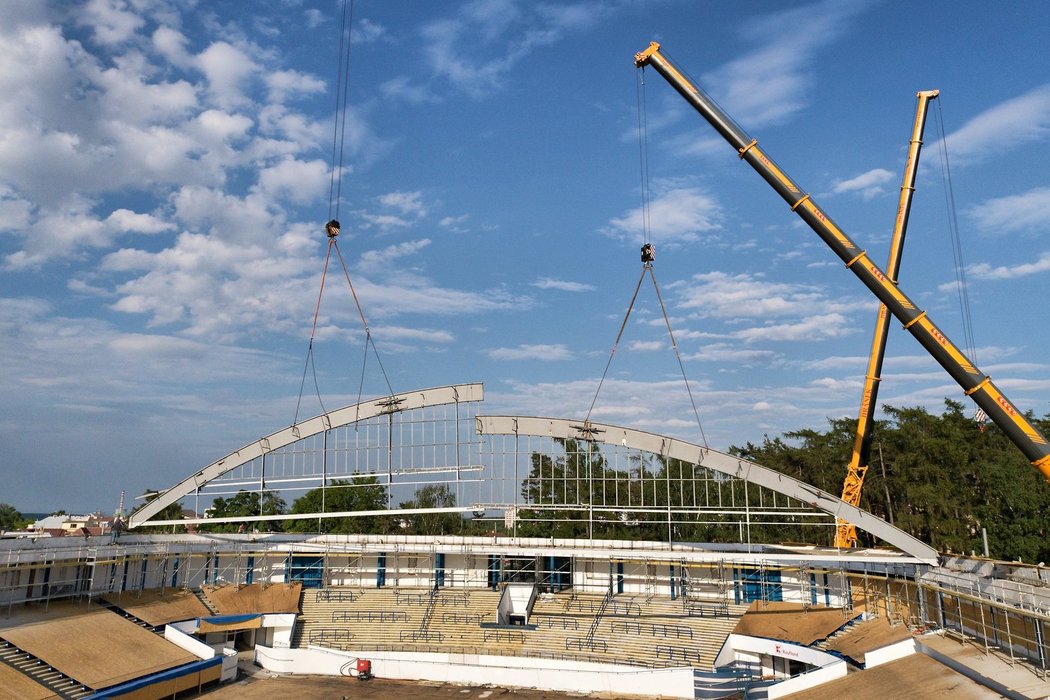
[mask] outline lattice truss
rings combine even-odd
[[[278,497],[289,507],[306,494],[314,493],[313,511],[298,510],[297,518],[347,517],[347,511],[329,505],[347,500],[332,496],[342,489],[381,489],[382,499],[350,515],[385,513],[395,517],[430,511],[458,512],[502,523],[508,534],[574,536],[641,536],[663,538],[750,540],[755,527],[799,528],[812,525],[834,526],[834,518],[801,500],[702,465],[712,452],[689,446],[698,459],[689,461],[628,444],[627,433],[617,442],[599,440],[604,429],[583,430],[572,422],[558,419],[492,418],[479,415],[480,401],[467,399],[401,409],[399,401],[378,402],[374,415],[361,416],[357,408],[344,425],[333,426],[325,416],[319,431],[294,439],[303,432],[298,426],[282,445],[277,433],[254,444],[259,454],[232,467],[217,468],[248,450],[249,446],[210,467],[218,475],[191,479],[193,508],[204,514],[216,499],[232,499],[245,492],[259,494],[259,519],[276,519],[265,512],[266,500]],[[542,435],[522,433],[526,421],[541,429]],[[426,489],[441,496],[437,501],[418,497]]]
[[[632,528],[650,529],[653,535],[693,538],[704,535],[747,539],[750,526],[773,526],[834,525],[834,520],[821,511],[794,498],[701,465],[620,444],[610,444],[584,438],[520,435],[491,435],[481,444],[486,471],[493,478],[485,484],[493,498],[485,504],[504,511],[506,522],[561,524],[561,534],[622,535]],[[530,524],[525,534],[539,534],[542,529]]]
[[[936,561],[936,551],[881,519],[815,487],[736,456],[669,437],[623,427],[554,418],[482,415],[478,410],[484,395],[481,384],[465,384],[417,391],[370,400],[304,420],[234,451],[166,490],[130,515],[129,526],[181,524],[184,519],[163,519],[177,503],[203,514],[217,500],[257,495],[258,515],[206,519],[212,523],[385,516],[410,525],[413,516],[435,513],[462,514],[467,520],[440,520],[440,530],[470,521],[486,521],[483,531],[522,536],[829,543],[838,517],[915,556]],[[267,513],[267,499],[280,498],[289,510]]]
[[[396,511],[399,504],[413,499],[419,489],[428,486],[443,485],[454,500],[453,506],[475,503],[485,474],[479,457],[482,438],[474,431],[478,402],[463,402],[389,412],[323,431],[278,448],[270,450],[199,486],[194,493],[202,511],[218,497],[229,499],[242,491],[277,494],[289,505],[309,491],[321,489],[328,493],[341,489],[359,489],[381,486],[386,495],[384,507]]]
[[[747,539],[750,526],[834,525],[833,518],[799,500],[706,467],[619,444],[608,444],[590,439],[527,435],[479,434],[478,402],[462,402],[385,413],[321,432],[266,452],[197,487],[193,494],[200,513],[217,498],[231,498],[244,491],[278,495],[289,505],[308,491],[384,487],[387,508],[393,516],[404,513],[399,504],[418,506],[416,495],[424,487],[437,487],[450,498],[436,509],[451,509],[501,521],[524,534],[542,534],[541,523],[562,524],[562,534],[598,534],[660,524],[662,532],[678,537],[703,535]]]

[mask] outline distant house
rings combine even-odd
[[[34,522],[25,530],[29,534],[55,537],[66,536],[103,536],[111,533],[113,529],[114,516],[104,516],[99,512],[86,515],[52,515]]]

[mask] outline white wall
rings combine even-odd
[[[865,652],[865,668],[870,668],[896,660],[910,655],[916,653],[916,646],[914,638],[909,638],[893,644],[871,651]]]
[[[693,669],[639,669],[630,667],[555,660],[467,655],[366,652],[360,656],[372,661],[372,672],[376,677],[406,680],[421,680],[468,685],[490,685],[497,676],[501,685],[566,692],[623,694],[683,698],[693,698]],[[340,675],[340,669],[349,668],[358,655],[314,648],[304,649],[280,649],[256,647],[256,662],[265,669],[276,672],[327,675]]]
[[[848,671],[847,662],[840,660],[835,663],[799,675],[768,687],[766,696],[771,700],[802,691],[828,682],[846,676]]]
[[[216,655],[216,651],[210,646],[177,628],[176,624],[169,624],[165,626],[165,639],[202,659],[208,659],[212,658]]]

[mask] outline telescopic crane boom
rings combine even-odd
[[[770,157],[704,93],[684,76],[660,51],[660,45],[654,41],[647,49],[634,55],[638,67],[651,66],[703,116],[723,137],[789,205],[794,212],[822,239],[868,289],[874,294],[989,417],[1017,446],[1046,479],[1050,482],[1050,443],[993,383],[989,377],[978,369],[934,324],[925,311],[920,310],[879,266],[843,232],[812,198],[790,179]]]
[[[865,379],[854,442],[842,493],[842,500],[854,506],[859,506],[863,483],[869,464],[872,426],[877,403],[877,398],[890,321],[887,306],[880,303]],[[897,283],[910,210],[927,111],[930,100],[939,96],[939,90],[917,92],[918,102],[901,189],[886,272],[893,284]],[[835,547],[852,548],[857,545],[857,530],[855,525],[841,519],[837,521]]]

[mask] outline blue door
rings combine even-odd
[[[303,589],[323,587],[323,576],[324,560],[323,556],[308,555],[304,556],[296,556],[292,555],[289,567],[289,581],[300,581]]]
[[[780,571],[775,569],[769,570],[742,568],[737,572],[736,598],[739,602],[748,603],[755,600],[761,600],[778,602],[783,600],[783,592]]]

